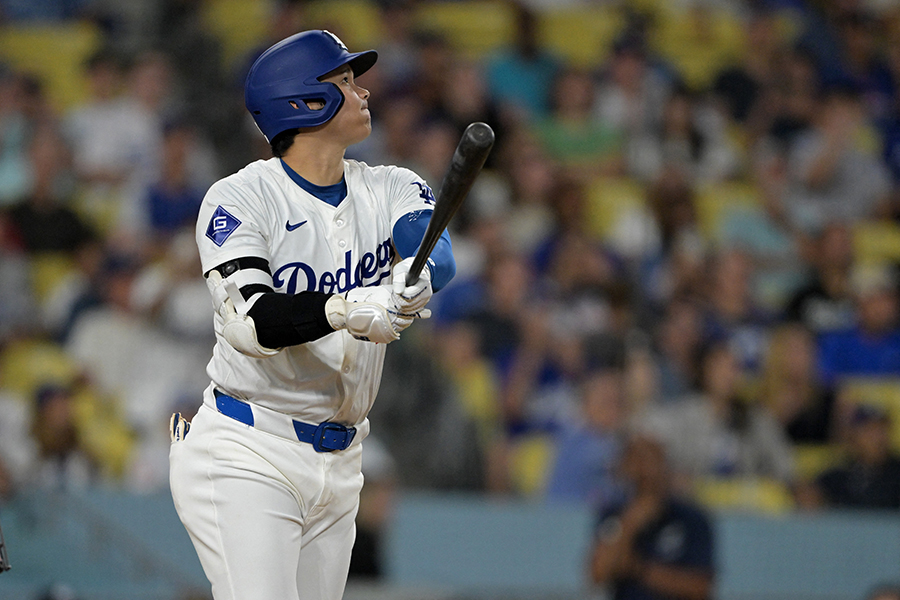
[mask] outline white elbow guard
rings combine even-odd
[[[233,348],[245,355],[256,358],[264,358],[272,356],[278,353],[280,349],[270,349],[261,345],[258,340],[253,319],[247,313],[248,307],[234,282],[223,280],[220,273],[216,270],[212,270],[208,275],[207,282],[213,296],[217,311],[224,321],[223,330],[223,337]]]

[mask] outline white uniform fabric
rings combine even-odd
[[[355,443],[340,453],[316,453],[311,444],[296,442],[253,429],[204,405],[193,419],[189,432],[183,441],[173,442],[170,451],[172,489],[175,506],[190,535],[212,589],[214,600],[287,600],[340,599],[343,594],[355,532],[355,520],[363,478],[361,471],[361,444]]]
[[[216,344],[207,371],[212,383],[204,393],[204,403],[185,439],[173,442],[170,452],[170,483],[178,514],[192,538],[217,600],[339,599],[343,592],[355,530],[354,522],[361,485],[360,444],[368,432],[367,416],[378,390],[386,346],[357,340],[342,330],[311,342],[283,349],[274,357],[255,359],[237,352],[222,337],[223,320],[215,313]],[[336,208],[303,190],[287,173],[278,158],[256,162],[211,186],[201,207],[196,233],[204,273],[230,260],[251,257],[267,260],[273,277],[253,268],[233,276],[240,286],[256,282],[269,284],[278,292],[292,294],[306,290],[337,293],[362,285],[390,284],[391,268],[397,259],[390,234],[397,220],[409,213],[433,208],[433,196],[418,175],[400,167],[373,167],[351,160],[345,160],[346,197]],[[341,452],[320,453],[291,435],[290,418],[314,424],[330,421],[358,428],[351,447]],[[251,427],[217,412],[213,388],[249,403],[259,428]]]

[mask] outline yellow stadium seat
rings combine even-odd
[[[638,13],[651,16],[655,15],[666,7],[667,0],[626,0],[625,4],[632,10]]]
[[[270,4],[266,2],[241,0],[210,0],[203,3],[202,19],[205,26],[221,44],[223,67],[229,67],[244,56],[265,39],[271,17]]]
[[[541,46],[577,67],[590,68],[601,65],[608,55],[614,39],[620,32],[624,24],[624,18],[620,12],[611,7],[591,6],[547,10],[539,15],[539,37]]]
[[[852,404],[863,404],[877,406],[886,410],[891,419],[892,428],[891,437],[892,446],[900,452],[900,376],[896,377],[884,378],[869,377],[863,378],[851,378],[841,382],[839,396]]]
[[[705,478],[695,483],[694,494],[697,500],[709,508],[776,514],[787,512],[794,507],[794,501],[790,491],[785,484],[774,480],[762,478]]]
[[[512,442],[509,457],[509,471],[513,489],[524,496],[533,496],[540,493],[544,490],[555,455],[554,445],[551,437],[543,434],[535,434],[519,436]]]
[[[82,386],[76,392],[74,398],[74,419],[79,432],[80,443],[93,458],[107,477],[118,478],[125,474],[135,442],[134,434],[120,417],[119,412],[111,400],[102,398],[94,388]]]
[[[515,30],[514,14],[511,6],[504,2],[488,0],[460,0],[451,2],[425,2],[417,5],[415,20],[417,26],[426,31],[433,31],[444,35],[448,42],[466,58],[475,59],[512,43]]]
[[[739,61],[746,50],[744,30],[740,21],[728,11],[705,8],[696,8],[687,11],[665,10],[658,13],[657,25],[651,34],[651,43],[655,50],[672,64],[679,71],[688,87],[698,90],[706,89],[720,70]]]
[[[863,221],[853,226],[853,241],[855,256],[860,263],[867,263],[900,262],[900,225],[890,221]]]
[[[607,239],[612,233],[620,219],[630,212],[642,210],[646,207],[646,192],[644,187],[636,181],[628,178],[599,177],[592,181],[588,190],[588,200],[586,220],[588,224],[589,232],[601,239]]]
[[[380,38],[380,14],[377,5],[373,2],[365,0],[318,0],[308,4],[304,12],[308,28],[326,29],[335,33],[351,48],[368,48],[376,46]]]
[[[69,254],[52,252],[53,253],[42,253],[35,256],[30,260],[31,285],[35,298],[42,303],[53,291],[57,285],[65,279],[68,274],[72,272],[75,265],[74,260]]]
[[[96,27],[86,22],[74,22],[56,25],[7,26],[0,29],[0,58],[20,71],[36,75],[45,84],[45,92],[52,107],[61,113],[83,101],[87,96],[87,87],[84,75],[84,63],[100,46],[101,36]]]
[[[27,398],[31,398],[40,386],[47,383],[66,385],[74,383],[79,378],[79,370],[60,346],[51,342],[35,339],[23,339],[11,343],[0,355],[0,385]]]
[[[809,481],[813,480],[827,469],[838,464],[843,456],[842,448],[834,444],[799,444],[794,446],[794,456],[798,479],[802,481]]]
[[[721,241],[722,227],[726,221],[737,212],[763,210],[762,201],[760,194],[756,187],[750,184],[741,182],[724,182],[706,186],[698,190],[695,201],[698,222],[701,232],[708,241]]]

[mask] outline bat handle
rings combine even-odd
[[[427,255],[417,254],[413,261],[409,271],[406,275],[406,287],[411,286],[418,282],[421,273],[425,266]]]

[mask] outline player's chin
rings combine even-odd
[[[360,142],[368,138],[372,131],[372,127],[371,118],[367,115],[364,124],[360,128],[359,134],[358,138],[355,143]]]

